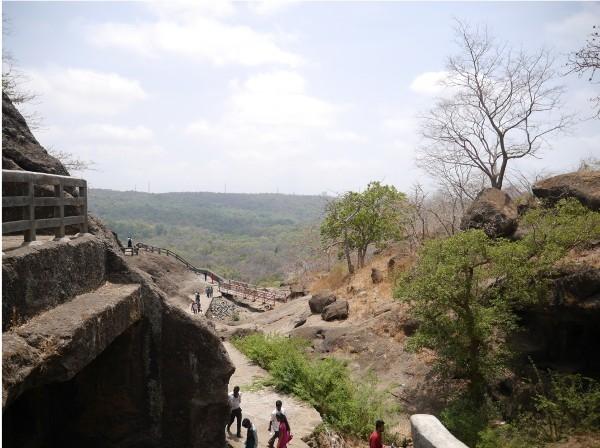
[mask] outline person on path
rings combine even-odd
[[[192,301],[191,304],[191,310],[193,314],[197,314],[197,306],[196,302]]]
[[[209,297],[210,299],[210,288],[207,286],[205,289],[205,293],[208,299]]]
[[[213,296],[213,287],[211,286],[209,286],[209,297],[212,298]]]
[[[268,442],[268,447],[273,448],[275,440],[279,437],[279,422],[277,419],[277,414],[280,413],[285,415],[285,410],[282,406],[282,400],[277,400],[275,404],[275,409],[272,411],[268,429],[268,432],[274,432]]]
[[[291,433],[290,425],[289,424],[286,415],[281,413],[277,413],[276,417],[279,423],[278,438],[278,443],[277,448],[287,448],[288,443],[292,440],[293,436]]]
[[[382,435],[384,431],[384,426],[385,424],[383,420],[377,420],[375,424],[375,429],[370,436],[369,441],[369,447],[372,448],[390,448],[382,444]]]
[[[245,444],[245,448],[258,448],[258,440],[257,431],[255,426],[248,418],[244,418],[242,422],[242,426],[247,429],[247,434]]]
[[[133,246],[132,240],[131,237],[128,237],[127,246],[128,248],[132,248]]]
[[[229,404],[231,412],[229,424],[227,426],[227,431],[231,433],[230,429],[233,422],[237,417],[237,431],[236,436],[241,438],[241,430],[242,410],[240,406],[241,404],[241,395],[239,386],[235,386],[233,390],[229,395]]]
[[[195,296],[195,301],[198,306],[199,308],[200,306],[200,295],[199,291],[196,291]]]

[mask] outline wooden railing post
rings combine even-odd
[[[59,239],[65,237],[64,212],[64,190],[62,182],[54,186],[55,196],[59,201],[59,205],[55,207],[54,217],[60,219],[60,224],[55,230],[55,239]]]
[[[29,221],[29,225],[28,229],[24,233],[24,242],[31,242],[36,241],[36,228],[35,217],[34,194],[35,192],[34,187],[34,183],[32,179],[27,182],[27,188],[28,204],[23,208],[24,212],[24,219]]]
[[[79,187],[79,196],[83,199],[83,203],[81,209],[81,213],[84,219],[80,227],[80,233],[88,233],[87,210],[87,182],[85,185]]]

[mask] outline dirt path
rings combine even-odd
[[[294,437],[289,446],[294,447],[308,447],[301,438],[311,433],[316,426],[321,422],[321,418],[315,409],[293,397],[278,393],[268,386],[253,391],[252,385],[259,379],[268,377],[268,373],[253,363],[227,341],[224,344],[236,369],[229,383],[231,391],[235,385],[239,385],[242,393],[242,406],[243,418],[248,417],[255,425],[258,431],[259,447],[266,447],[270,435],[267,430],[271,413],[275,406],[275,400],[282,400]],[[242,427],[242,439],[235,438],[235,422],[231,434],[227,434],[227,440],[235,448],[244,447],[245,431]]]

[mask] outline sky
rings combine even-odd
[[[42,119],[34,134],[43,146],[72,153],[81,159],[94,161],[94,170],[79,173],[91,187],[158,192],[176,191],[257,192],[333,195],[363,188],[374,179],[407,191],[416,181],[429,186],[435,183],[415,165],[415,151],[423,143],[419,136],[419,119],[444,92],[438,81],[444,77],[447,58],[458,51],[454,33],[455,19],[486,26],[498,40],[530,52],[545,47],[557,54],[557,64],[563,64],[567,54],[582,47],[594,24],[600,24],[600,3],[557,2],[499,3],[445,2],[193,2],[2,2],[3,15],[9,21],[3,37],[3,51],[9,51],[26,78],[26,87],[39,95],[35,101],[20,107],[27,114],[36,113]],[[520,160],[515,167],[529,175],[544,172],[554,173],[574,169],[582,159],[600,155],[600,121],[592,119],[588,98],[597,95],[598,86],[572,74],[561,79],[567,90],[565,108],[579,113],[578,123],[566,134],[553,137],[539,159]]]

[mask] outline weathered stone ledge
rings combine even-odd
[[[116,285],[108,282],[94,292],[81,295],[44,313],[34,317],[30,321],[3,334],[3,408],[7,406],[26,390],[42,385],[70,379],[101,353],[121,334],[142,317],[140,286],[129,284]]]

